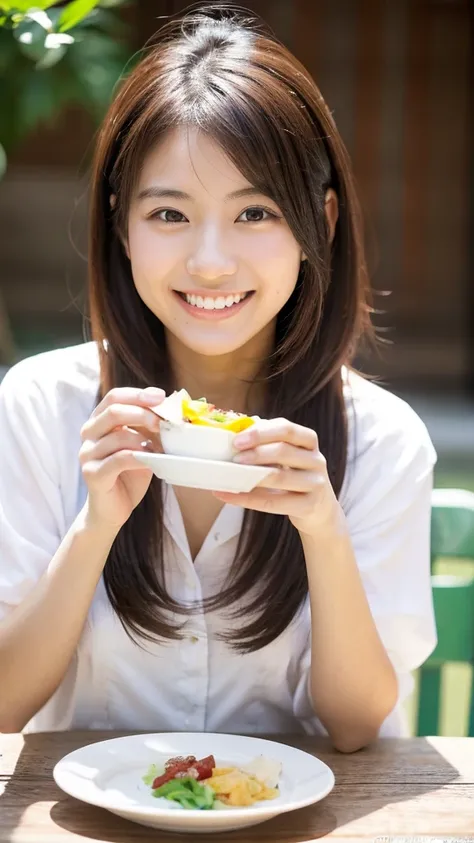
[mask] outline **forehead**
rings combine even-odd
[[[146,155],[137,186],[138,191],[157,184],[180,189],[195,196],[205,193],[211,194],[216,197],[222,197],[240,188],[249,186],[249,182],[228,157],[220,145],[197,128],[184,126],[172,130]]]

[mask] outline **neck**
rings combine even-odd
[[[261,414],[264,408],[265,396],[264,383],[260,382],[254,383],[255,378],[262,373],[264,363],[273,347],[273,332],[267,332],[267,337],[257,336],[244,346],[232,352],[215,356],[200,354],[189,350],[173,335],[167,334],[167,348],[173,375],[173,384],[176,389],[184,388],[194,398],[205,397],[209,402],[222,409],[231,409],[237,412],[253,414]]]

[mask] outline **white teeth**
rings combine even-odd
[[[209,296],[203,297],[192,294],[185,294],[185,298],[187,303],[198,308],[207,310],[222,309],[227,307],[231,307],[235,304],[237,304],[249,294],[244,292],[243,294],[229,295],[227,297],[221,296],[214,298]]]

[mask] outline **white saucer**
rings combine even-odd
[[[70,753],[56,764],[53,774],[57,785],[68,794],[89,804],[102,807],[113,813],[140,824],[169,831],[199,833],[225,832],[258,824],[275,816],[316,803],[329,794],[335,783],[334,775],[328,766],[314,756],[290,746],[260,738],[235,735],[196,733],[164,733],[125,736],[85,746]],[[212,811],[183,809],[175,803],[153,797],[150,787],[144,785],[142,778],[151,763],[163,764],[171,756],[192,754],[199,758],[210,754],[214,755],[218,766],[237,766],[246,764],[260,754],[281,762],[280,794],[276,799],[255,803],[251,806]],[[265,839],[275,839],[278,831],[275,827],[272,838],[267,835]]]
[[[156,476],[172,485],[224,492],[249,492],[277,469],[271,467],[246,465],[230,462],[170,455],[166,454],[141,452],[134,452],[135,458],[153,471]]]

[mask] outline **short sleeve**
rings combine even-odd
[[[437,640],[431,588],[430,545],[431,499],[436,454],[424,423],[406,403],[384,392],[384,406],[380,412],[373,404],[367,413],[355,406],[357,422],[353,428],[353,449],[348,461],[345,480],[340,499],[351,537],[354,552],[366,595],[377,630],[397,674],[399,686],[399,703],[382,728],[380,734],[391,735],[403,733],[405,726],[400,704],[410,693],[413,687],[411,672],[420,666],[434,650]],[[301,654],[299,681],[295,695],[295,714],[301,718],[307,731],[323,731],[318,721],[309,717],[312,709],[309,690],[310,644],[308,639],[306,650]],[[369,390],[384,391],[370,385]]]
[[[373,439],[356,462],[351,479],[351,466],[348,467],[347,500],[341,500],[365,591],[378,632],[397,673],[408,673],[419,667],[434,650],[437,641],[431,588],[430,545],[431,502],[436,455],[425,425],[408,406],[403,405],[397,425],[381,424],[372,432]]]
[[[53,402],[47,397],[40,381],[40,373],[32,372],[31,362],[26,359],[8,371],[0,386],[0,619],[21,602],[42,576],[59,545],[64,531],[64,516],[55,443],[57,447],[57,412]]]

